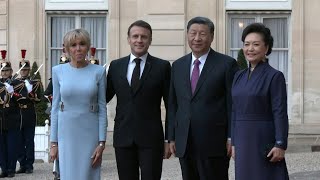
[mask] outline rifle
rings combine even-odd
[[[35,71],[30,79],[31,80],[33,80],[34,79],[36,75],[42,67],[43,65],[42,63],[36,71]]]
[[[2,68],[1,66],[0,73],[3,69],[3,68],[8,64],[4,62],[3,64],[2,62]]]
[[[2,68],[1,66],[0,73],[6,65],[5,61],[3,64],[2,62]],[[1,81],[0,84],[3,84]]]
[[[7,79],[6,82],[9,84],[11,84],[12,81],[16,79],[20,72],[24,67],[26,64],[27,63],[23,64],[21,68],[17,71],[11,79]]]

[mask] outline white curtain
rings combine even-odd
[[[284,75],[287,83],[288,81],[288,52],[283,50],[282,51],[278,50],[273,50],[271,54],[269,56],[269,64],[276,69],[280,70]]]
[[[75,17],[52,17],[51,20],[51,43],[50,47],[51,51],[51,61],[52,67],[58,64],[59,64],[60,57],[62,53],[63,43],[63,36],[70,30],[75,28]]]
[[[230,35],[231,40],[230,49],[230,54],[233,58],[237,59],[239,49],[242,48],[243,44],[241,40],[242,33],[245,27],[250,24],[254,22],[255,22],[255,18],[232,18],[231,21],[231,31]]]
[[[288,82],[288,31],[287,18],[265,18],[264,20],[263,18],[263,23],[269,28],[274,39],[273,50],[271,54],[269,56],[269,64],[276,69],[282,71],[285,77],[287,82]],[[277,49],[277,48],[281,48],[282,49]]]
[[[107,61],[106,56],[106,17],[82,17],[81,20],[81,27],[87,30],[89,33],[91,37],[91,47],[95,47],[96,48],[96,52],[95,57],[99,59],[100,63],[100,65],[104,65],[106,62]]]
[[[107,42],[106,35],[107,34],[106,27],[106,16],[86,16],[72,15],[71,17],[61,16],[51,16],[51,37],[48,37],[51,39],[51,43],[49,46],[51,58],[51,62],[52,66],[59,64],[60,57],[62,53],[63,43],[63,37],[65,33],[72,29],[78,28],[82,28],[86,29],[89,33],[91,37],[91,47],[97,47],[95,57],[100,60],[100,65],[104,65],[107,61],[106,56],[106,40]],[[76,27],[76,23],[80,25],[80,27]],[[79,20],[81,22],[75,22]],[[89,52],[88,56],[91,54]]]

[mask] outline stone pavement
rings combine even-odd
[[[291,180],[320,180],[320,152],[299,152],[297,153],[291,152],[286,154],[287,165]],[[53,179],[52,170],[52,163],[46,163],[36,162],[35,165],[33,174],[20,174],[15,177],[10,180],[48,180]],[[116,163],[114,159],[114,152],[112,146],[108,146],[104,154],[102,168],[102,180],[118,180],[117,174]],[[164,160],[162,180],[181,180],[181,173],[179,163],[177,158],[172,158],[168,160]],[[230,180],[234,180],[234,162],[232,159],[230,162]]]

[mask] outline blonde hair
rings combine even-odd
[[[69,49],[72,44],[78,39],[79,39],[85,43],[89,51],[91,45],[91,41],[89,33],[84,29],[80,28],[82,29],[74,29],[66,33],[63,39],[64,46],[66,51],[69,52]]]

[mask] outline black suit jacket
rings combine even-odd
[[[192,96],[190,78],[190,69],[192,57],[191,53],[175,61],[172,66],[170,91],[169,98],[169,140],[176,142],[176,157],[182,157],[185,155],[188,139],[192,141],[192,148],[195,156],[207,158],[207,157],[220,156],[226,155],[226,144],[231,117],[231,88],[234,74],[238,69],[236,61],[231,57],[218,53],[211,49],[202,70],[194,94]]]
[[[114,147],[123,147],[130,146],[133,142],[140,146],[146,147],[163,146],[164,138],[163,128],[161,118],[161,99],[163,99],[167,108],[167,104],[170,82],[170,76],[171,66],[169,62],[149,55],[147,57],[145,66],[140,81],[140,85],[137,91],[133,92],[127,80],[127,70],[130,56],[125,57],[112,61],[109,67],[107,78],[107,102],[109,102],[115,94],[117,98],[116,115],[114,120],[115,122],[113,143]]]

